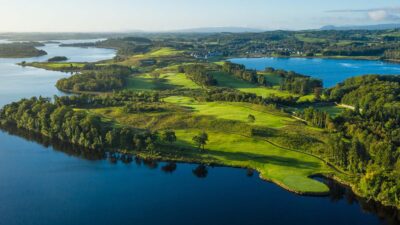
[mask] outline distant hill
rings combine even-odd
[[[260,32],[265,31],[263,30],[254,28],[236,27],[205,27],[201,28],[191,28],[189,29],[173,30],[169,32],[189,33],[219,33],[223,32],[236,33],[258,32]]]
[[[400,28],[400,24],[379,24],[375,25],[369,25],[351,26],[336,26],[330,25],[322,27],[320,30],[381,30],[394,29],[398,29]]]

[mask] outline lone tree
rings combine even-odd
[[[193,137],[192,139],[198,148],[203,150],[204,152],[205,148],[206,143],[207,145],[208,139],[208,134],[204,131],[199,134]]]
[[[162,140],[166,142],[171,143],[175,142],[177,139],[175,132],[172,130],[165,130],[162,134],[161,136]]]
[[[254,115],[250,114],[248,116],[248,120],[250,123],[254,123],[256,119]]]

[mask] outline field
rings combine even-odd
[[[131,56],[123,61],[119,63],[119,64],[127,66],[140,66],[142,60],[155,60],[165,58],[178,56],[182,54],[183,52],[171,48],[165,47],[166,48],[161,48],[155,49],[145,54],[139,54]]]
[[[156,78],[149,74],[132,75],[129,79],[127,88],[133,90],[145,91],[160,90],[179,88],[185,88],[196,89],[201,87],[199,86],[189,79],[182,73],[178,73],[169,72],[165,73],[162,73]]]
[[[172,96],[165,99],[161,105],[167,110],[156,113],[126,113],[119,107],[92,109],[87,110],[91,113],[102,116],[106,121],[110,121],[119,126],[128,126],[158,130],[168,129],[174,129],[178,138],[178,143],[184,150],[174,150],[168,149],[169,160],[194,161],[208,163],[217,163],[223,165],[257,169],[263,178],[274,182],[287,189],[298,193],[317,194],[327,193],[328,188],[323,184],[308,177],[314,174],[334,172],[322,160],[305,153],[290,149],[286,144],[290,142],[290,136],[278,135],[281,137],[252,137],[249,131],[253,128],[263,128],[270,129],[270,131],[283,134],[295,128],[304,130],[305,135],[316,134],[316,136],[321,134],[319,129],[310,128],[281,112],[267,107],[243,103],[211,102],[199,102],[191,98],[179,96]],[[206,146],[206,153],[199,151],[193,144],[192,137],[203,130],[209,134],[209,142]],[[248,120],[248,114],[254,115],[256,119],[254,122]]]

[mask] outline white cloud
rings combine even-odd
[[[363,14],[367,16],[367,18],[375,22],[396,21],[400,21],[400,7],[388,7],[390,8],[385,8],[365,9],[352,9],[340,10],[336,10],[326,11],[329,13],[342,13],[354,15],[354,13]]]
[[[369,18],[375,21],[384,21],[389,19],[390,18],[390,14],[385,10],[378,10],[374,11],[370,11],[367,13]]]

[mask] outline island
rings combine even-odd
[[[35,47],[39,47],[44,46],[42,43],[36,42],[17,42],[15,43],[0,44],[0,58],[26,58],[42,56],[47,54],[44,50],[40,50]]]
[[[53,57],[49,59],[48,58],[48,62],[58,62],[67,61],[68,59],[67,57],[63,56],[57,56]]]
[[[221,34],[198,37],[191,35],[173,39],[170,34],[160,41],[160,36],[145,38],[130,37],[107,39],[94,45],[117,49],[118,53],[114,59],[95,63],[44,62],[26,63],[27,66],[63,71],[75,71],[72,76],[60,80],[55,84],[59,90],[75,94],[50,98],[34,97],[6,105],[0,111],[0,122],[2,127],[11,126],[93,151],[99,149],[119,153],[122,161],[127,154],[145,158],[176,162],[193,162],[205,165],[220,165],[245,168],[259,171],[261,177],[295,193],[309,195],[325,195],[329,193],[329,187],[313,178],[317,176],[329,177],[348,185],[359,195],[392,206],[400,207],[400,141],[400,76],[365,75],[348,79],[331,88],[324,88],[323,81],[297,72],[268,67],[261,70],[253,70],[229,61],[229,57],[259,54],[253,46],[259,39],[276,41],[276,49],[289,38],[308,42],[309,56],[314,55],[323,48],[325,56],[347,56],[340,49],[347,44],[329,46],[331,34],[323,31],[278,32],[256,34]],[[353,56],[383,56],[394,50],[385,49],[373,52],[368,45],[353,45],[347,49]],[[347,31],[345,37],[354,38],[352,31]],[[298,50],[297,40],[289,48]],[[220,44],[214,45],[217,39]]]

